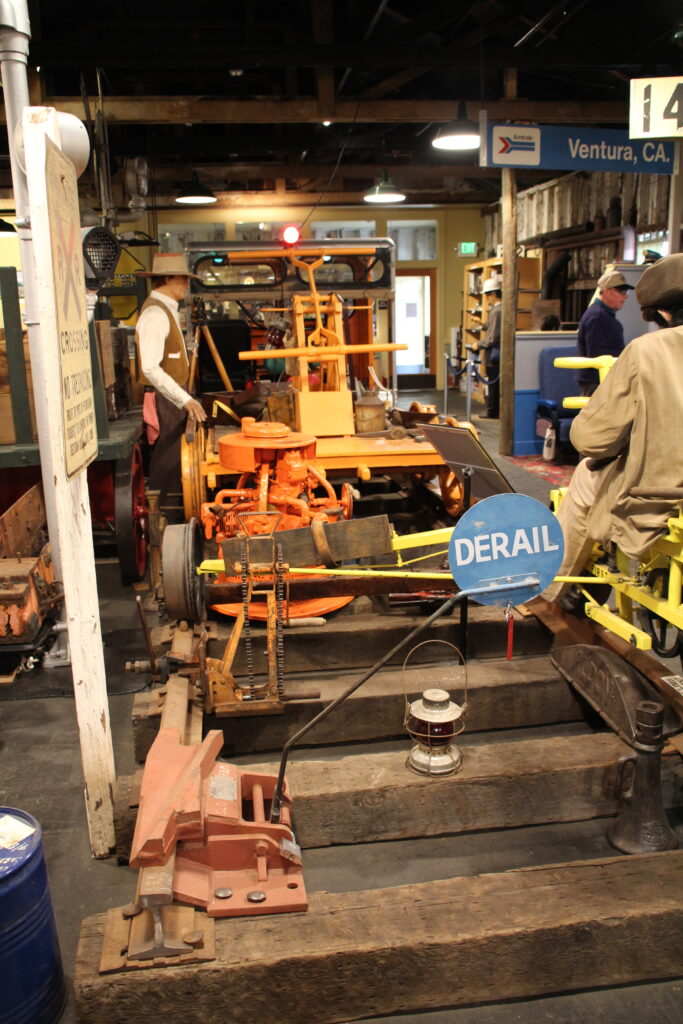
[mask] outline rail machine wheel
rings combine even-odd
[[[203,469],[207,447],[208,430],[200,424],[191,439],[184,433],[181,439],[181,472],[184,514],[187,521],[193,518],[200,520],[202,504],[208,500],[207,484]]]
[[[162,542],[162,568],[164,599],[168,614],[173,618],[194,623],[202,621],[205,616],[205,577],[195,571],[203,558],[203,538],[200,524],[194,517],[186,524],[170,525],[164,530]]]
[[[143,465],[140,445],[136,443],[130,456],[116,460],[114,467],[114,522],[118,557],[122,582],[126,585],[140,581],[146,572],[149,545],[148,522],[148,507],[146,497]]]

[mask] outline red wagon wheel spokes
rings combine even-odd
[[[118,459],[115,466],[115,526],[119,561],[122,581],[126,584],[137,582],[143,578],[146,571],[149,545],[148,526],[148,507],[146,498],[144,474],[140,445],[135,444],[129,459]]]

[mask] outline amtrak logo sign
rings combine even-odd
[[[541,155],[541,134],[538,127],[527,127],[519,128],[512,126],[494,125],[492,135],[492,141],[493,159],[496,164],[514,166],[539,166]]]
[[[488,605],[518,604],[537,596],[554,578],[562,562],[564,543],[561,527],[552,512],[536,499],[521,494],[502,494],[487,498],[473,506],[459,521],[452,534],[449,549],[449,565],[454,579],[461,590],[491,588],[491,594],[477,594],[476,602]],[[499,592],[495,588],[508,583],[520,583],[519,591]],[[526,582],[531,575],[538,578],[537,585]]]

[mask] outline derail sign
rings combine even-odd
[[[475,596],[476,602],[488,605],[518,604],[537,596],[554,578],[562,562],[564,543],[561,527],[552,512],[536,499],[521,494],[501,494],[486,498],[469,509],[454,528],[449,547],[449,565],[454,579],[461,590],[484,588],[484,592]],[[500,586],[512,583],[520,584],[516,591],[500,591]],[[529,582],[530,577],[536,578],[537,582]]]
[[[609,171],[613,172],[672,174],[674,170],[674,147],[672,143],[652,140],[642,141],[631,139],[626,130],[538,125],[486,124],[485,141],[480,150],[480,166],[531,167],[559,170]]]

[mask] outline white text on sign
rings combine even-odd
[[[475,536],[473,539],[463,538],[456,539],[454,543],[455,560],[458,565],[466,565],[472,562],[485,562],[517,557],[520,553],[535,554],[559,550],[559,545],[550,541],[548,525],[534,526],[527,530],[522,528],[516,530],[513,535],[500,531]]]

